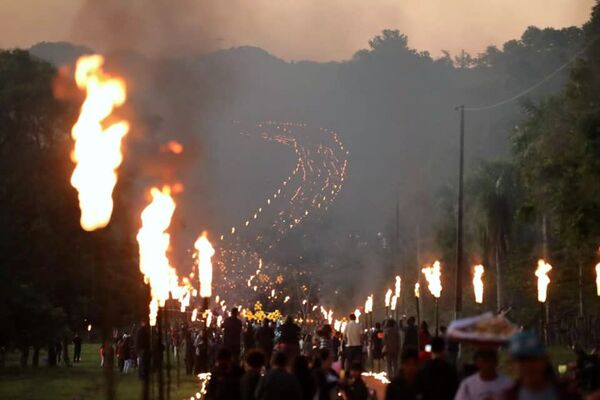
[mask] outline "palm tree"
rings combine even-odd
[[[477,232],[479,244],[488,261],[493,264],[496,275],[496,299],[498,310],[503,306],[503,295],[502,286],[503,270],[502,266],[508,249],[508,240],[515,212],[516,197],[518,193],[517,176],[513,165],[504,161],[482,162],[468,182],[468,189],[473,201],[473,221]]]

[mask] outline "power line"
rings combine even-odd
[[[541,86],[545,83],[550,80],[581,56],[588,48],[591,44],[597,40],[600,36],[598,36],[592,40],[579,51],[571,58],[566,62],[560,66],[541,80],[529,87],[514,95],[510,97],[490,105],[481,106],[473,107],[464,107],[464,111],[480,111],[492,109],[507,104],[516,100],[526,95]]]

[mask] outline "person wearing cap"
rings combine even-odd
[[[474,360],[477,367],[477,373],[474,374],[463,380],[459,388],[454,400],[496,400],[501,399],[503,393],[513,385],[512,379],[497,373],[498,359],[497,349],[479,349],[474,356]]]
[[[549,361],[545,347],[537,335],[531,332],[521,332],[512,337],[510,343],[510,353],[516,372],[517,379],[513,386],[506,391],[503,396],[503,400],[567,400],[580,398],[576,393],[572,393],[559,384]]]

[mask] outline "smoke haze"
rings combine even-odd
[[[490,44],[498,45],[521,34],[527,26],[560,27],[583,24],[595,0],[462,0],[451,2],[444,0],[399,1],[395,0],[311,0],[279,1],[268,0],[172,1],[151,1],[95,2],[80,0],[49,1],[45,0],[6,0],[0,6],[0,47],[29,46],[40,41],[58,41],[76,38],[96,49],[98,44],[106,44],[100,33],[107,34],[113,43],[141,45],[142,48],[163,49],[167,43],[173,52],[221,48],[245,45],[259,46],[285,59],[337,60],[350,58],[357,50],[366,46],[368,40],[383,29],[389,28],[398,29],[410,36],[412,47],[438,55],[443,49],[457,54],[462,48],[472,53],[482,52]],[[137,30],[135,35],[126,34],[133,26]],[[110,25],[108,32],[103,29]]]

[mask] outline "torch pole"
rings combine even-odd
[[[203,354],[204,360],[203,359],[206,369],[202,372],[206,372],[210,371],[209,360],[208,361],[209,356],[208,339],[208,330],[207,317],[204,321],[203,334],[203,340],[204,350]],[[202,297],[202,307],[201,309],[203,313],[209,311],[209,307],[210,297]]]
[[[546,321],[546,309],[545,302],[539,302],[540,306],[540,336],[544,344],[548,343],[547,342]]]
[[[389,306],[386,306],[385,309],[385,314],[387,320],[390,316],[389,311]]]
[[[176,352],[176,386],[178,390],[180,387],[180,351],[182,347],[181,344],[182,334],[181,330],[178,330],[178,336]],[[184,318],[186,318],[188,314],[184,314]],[[181,327],[181,323],[179,326]]]
[[[97,282],[98,298],[99,296],[101,307],[101,336],[104,352],[104,356],[103,373],[105,382],[106,400],[114,400],[116,397],[114,379],[114,357],[115,353],[113,345],[112,331],[113,303],[111,290],[112,286],[108,274],[108,261],[112,248],[107,237],[108,233],[108,229],[101,229],[90,234],[91,240],[95,247],[102,249],[98,252],[98,257],[95,262]]]
[[[173,344],[171,340],[173,338],[170,334],[169,311],[167,306],[165,306],[164,315],[165,320],[166,352],[166,399],[170,400],[171,380],[171,350],[170,345]]]
[[[440,335],[439,334],[439,300],[436,296],[435,299],[435,316],[436,336]]]
[[[419,328],[421,323],[420,312],[420,306],[419,297],[415,296],[416,311],[417,321],[417,327]]]
[[[463,303],[462,301],[463,269],[463,193],[464,171],[464,145],[465,127],[464,104],[456,108],[460,111],[460,127],[459,150],[459,176],[458,199],[457,203],[458,209],[457,215],[456,256],[456,276],[455,311],[455,318],[459,319],[461,315]]]
[[[155,350],[156,360],[156,367],[158,375],[158,394],[159,400],[165,400],[164,382],[163,365],[163,325],[164,307],[160,307],[157,313],[157,349]]]

